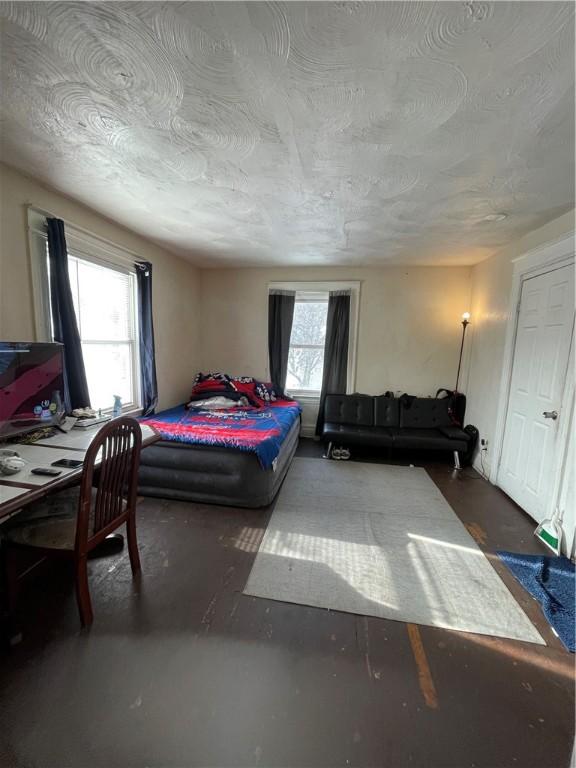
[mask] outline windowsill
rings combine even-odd
[[[143,408],[137,407],[127,410],[123,411],[122,414],[124,416],[138,417],[142,415],[142,409]]]
[[[123,408],[121,415],[124,416],[130,416],[137,417],[142,414],[142,408],[138,406],[128,406],[125,408]],[[102,416],[111,417],[113,413],[113,408],[104,408],[100,410]]]
[[[294,399],[299,401],[303,401],[311,403],[318,403],[320,400],[320,393],[307,392],[291,391],[287,391],[288,396]]]

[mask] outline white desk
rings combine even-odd
[[[68,434],[60,433],[53,437],[30,445],[20,444],[10,446],[26,461],[26,466],[16,474],[0,477],[0,521],[5,517],[48,494],[79,481],[82,473],[82,466],[76,469],[58,468],[62,473],[56,477],[31,474],[31,469],[38,467],[50,467],[53,462],[63,458],[82,459],[102,424],[91,429],[87,430],[71,430]],[[142,448],[160,439],[156,432],[148,425],[142,425]]]
[[[76,451],[80,450],[85,452],[88,448],[95,436],[103,425],[101,424],[89,429],[79,429],[73,428],[67,433],[58,433],[53,437],[37,441],[33,446],[42,446],[52,448],[58,448]],[[156,432],[150,426],[141,424],[141,426],[143,444],[151,438],[156,436]]]
[[[32,474],[31,469],[39,467],[51,467],[52,463],[60,459],[64,459],[83,460],[83,454],[78,451],[61,449],[56,450],[52,448],[36,444],[29,445],[17,445],[14,448],[22,459],[26,462],[26,466],[16,474],[2,477],[2,480],[12,481],[24,484],[37,485],[42,485],[54,481],[54,477]],[[57,477],[63,477],[75,471],[74,469],[59,467],[53,467],[62,473]]]
[[[2,485],[0,488],[0,504],[10,501],[28,492],[28,489],[25,488]]]

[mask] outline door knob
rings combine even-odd
[[[543,416],[548,419],[556,420],[558,417],[558,413],[555,409],[554,411],[545,411],[543,412]]]

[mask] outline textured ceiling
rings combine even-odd
[[[574,203],[574,55],[573,4],[550,2],[226,3],[0,3],[2,26],[2,159],[195,262],[203,265],[320,264],[468,264],[480,261],[509,240],[565,212]],[[486,215],[507,213],[505,221],[486,221]]]

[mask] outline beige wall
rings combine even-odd
[[[153,295],[157,368],[160,402],[160,407],[167,407],[183,401],[189,392],[191,381],[199,366],[197,336],[199,304],[199,271],[187,262],[168,253],[74,201],[5,166],[0,163],[0,338],[8,340],[33,340],[35,336],[32,289],[28,246],[26,205],[37,206],[130,250],[154,265]]]
[[[203,368],[266,377],[268,373],[267,346],[267,321],[268,283],[274,281],[339,280],[360,280],[361,284],[356,386],[357,391],[376,394],[389,390],[425,395],[434,394],[439,386],[453,386],[456,373],[461,326],[459,322],[461,313],[469,309],[471,268],[407,268],[390,267],[386,268],[353,268],[233,269],[201,270],[201,359]]]
[[[388,389],[430,396],[440,386],[453,386],[458,357],[461,312],[471,310],[472,322],[465,352],[465,376],[461,387],[468,395],[467,421],[478,426],[481,436],[493,442],[514,257],[570,232],[574,226],[574,213],[567,214],[511,244],[494,257],[472,268],[384,267],[380,268],[198,269],[83,206],[0,164],[0,339],[34,339],[34,320],[26,216],[27,204],[47,210],[138,254],[154,264],[154,305],[160,408],[184,401],[195,371],[212,369],[268,377],[267,344],[267,284],[272,281],[361,280],[361,296],[358,336],[356,390],[376,394]],[[487,469],[490,461],[490,450],[486,458]]]
[[[484,458],[484,467],[488,473],[491,465],[491,449],[494,443],[502,365],[512,283],[513,259],[544,244],[558,239],[574,230],[574,212],[569,212],[512,243],[493,257],[475,266],[472,270],[472,297],[471,354],[467,390],[467,421],[478,426],[481,438],[488,439],[488,450]]]

